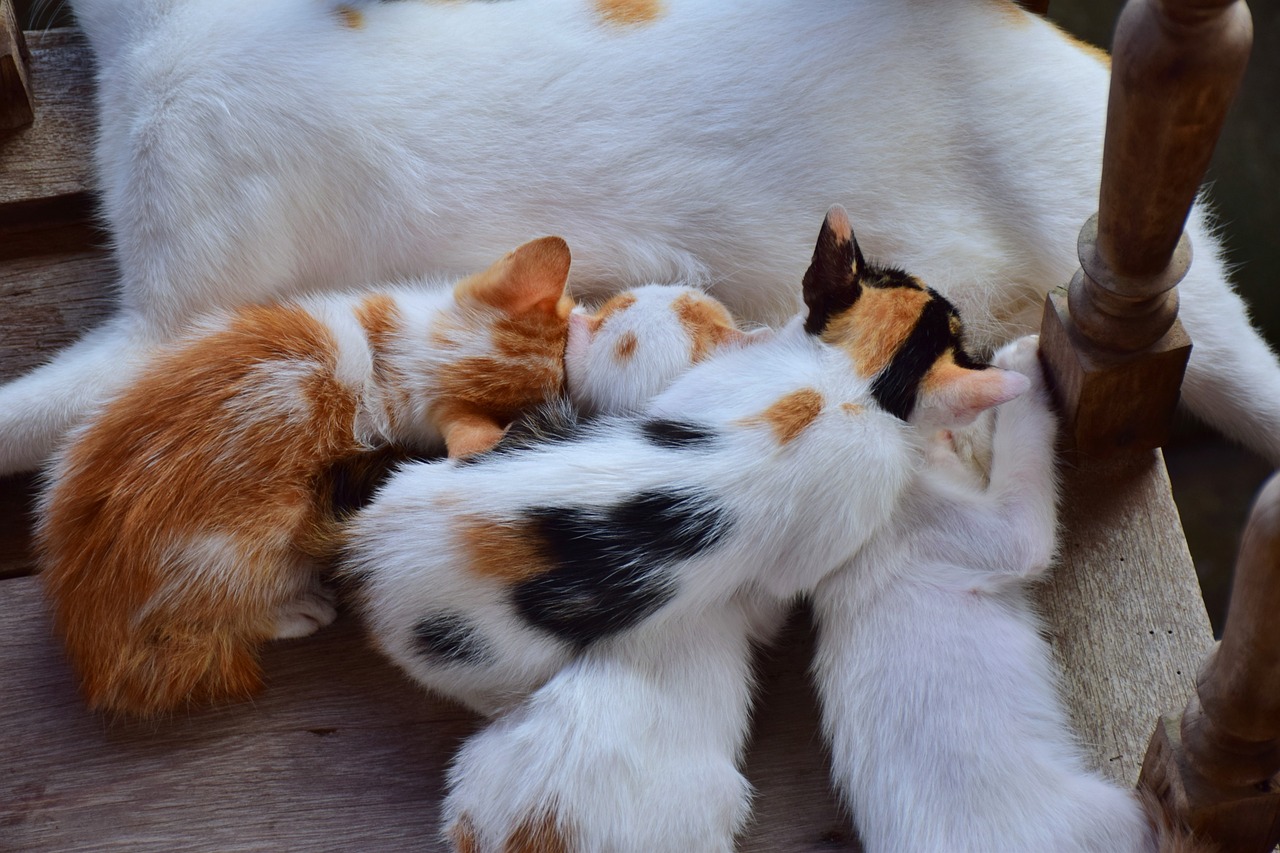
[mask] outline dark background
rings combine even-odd
[[[1254,319],[1274,348],[1280,343],[1280,289],[1272,285],[1280,269],[1280,5],[1273,0],[1256,0],[1251,4],[1255,33],[1253,53],[1242,90],[1229,116],[1208,175],[1208,190],[1222,228],[1236,286],[1251,305]],[[1271,469],[1268,463],[1225,441],[1185,417],[1178,422],[1175,439],[1165,452],[1175,496],[1215,630],[1220,632],[1238,540],[1252,498]],[[1112,27],[1122,5],[1121,0],[1052,0],[1049,17],[1076,36],[1097,45],[1110,46]],[[71,21],[60,0],[16,0],[18,15],[28,29],[65,25]]]

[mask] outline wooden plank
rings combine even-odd
[[[1052,583],[1043,588],[1038,600],[1048,624],[1073,724],[1091,753],[1098,769],[1128,787],[1136,783],[1150,733],[1158,714],[1181,710],[1191,693],[1197,669],[1212,646],[1212,632],[1159,451],[1145,451],[1100,461],[1072,455],[1065,466],[1060,555]]]
[[[31,58],[31,87],[36,106],[33,124],[0,136],[0,228],[14,228],[55,217],[70,220],[82,218],[90,208],[92,143],[95,135],[93,68],[89,46],[77,29],[65,28],[27,34]],[[0,235],[0,240],[13,240],[11,235]]]
[[[11,0],[0,0],[0,130],[22,127],[31,123],[34,115],[29,79],[30,55]]]
[[[109,722],[84,711],[45,617],[35,577],[0,581],[0,723],[0,849],[30,851],[213,851],[444,850],[436,831],[445,767],[461,739],[478,727],[477,718],[451,704],[431,699],[367,648],[356,625],[347,617],[310,639],[278,643],[265,655],[270,687],[253,703],[153,723]],[[829,793],[813,701],[805,676],[809,651],[807,623],[793,625],[787,643],[769,655],[757,738],[748,760],[749,773],[758,790],[757,818],[738,849],[752,853],[859,850],[852,832]]]

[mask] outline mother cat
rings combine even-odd
[[[425,272],[461,274],[533,235],[559,232],[575,247],[574,285],[579,296],[651,280],[689,279],[705,283],[741,317],[774,321],[795,311],[792,289],[812,239],[805,228],[834,200],[850,209],[869,257],[910,269],[949,297],[968,320],[976,349],[985,350],[1037,326],[1045,292],[1074,273],[1076,232],[1096,205],[1108,72],[1106,60],[1005,0],[668,0],[514,0],[498,4],[302,0],[72,0],[99,62],[97,166],[105,218],[113,231],[122,278],[120,315],[46,367],[0,389],[0,473],[35,466],[104,391],[128,376],[129,351],[148,339],[163,338],[210,307]],[[1228,286],[1216,244],[1197,209],[1189,226],[1197,259],[1181,290],[1183,320],[1196,345],[1182,393],[1190,408],[1219,428],[1280,463],[1280,368]]]

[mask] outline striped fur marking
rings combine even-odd
[[[577,646],[584,646],[634,625],[670,600],[675,593],[665,569],[672,562],[690,559],[713,549],[727,532],[731,522],[725,510],[706,495],[689,491],[644,491],[609,507],[544,507],[526,511],[537,546],[551,567],[546,573],[526,579],[512,590],[517,611],[531,624]]]
[[[472,664],[485,660],[488,656],[487,645],[475,627],[458,614],[438,613],[420,618],[412,628],[412,644],[417,653],[438,662],[465,664]]]
[[[595,0],[595,11],[605,23],[617,26],[635,26],[651,23],[661,17],[663,10],[660,0]]]
[[[784,446],[795,439],[816,419],[823,409],[824,399],[819,392],[811,388],[803,388],[784,396],[773,403],[761,414],[742,421],[743,425],[768,425],[779,445]]]
[[[711,444],[717,436],[714,431],[696,423],[654,418],[641,423],[640,428],[642,436],[650,443],[659,447],[675,449],[705,447]]]

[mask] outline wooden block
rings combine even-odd
[[[29,77],[31,57],[23,32],[17,20],[11,0],[0,0],[0,131],[22,127],[31,124],[34,118],[34,107]]]
[[[1063,692],[1073,724],[1099,770],[1124,786],[1136,783],[1153,721],[1158,714],[1175,712],[1184,707],[1193,688],[1196,672],[1213,643],[1212,632],[1173,500],[1163,460],[1157,450],[1098,460],[1068,454],[1064,466],[1060,553],[1051,581],[1037,595],[1063,677]]]
[[[93,67],[91,52],[82,35],[75,29],[58,29],[29,34],[32,73],[30,80],[34,98],[39,108],[31,125],[0,137],[0,229],[28,228],[56,218],[64,222],[79,220],[91,211],[89,191],[92,184],[92,152],[95,133]],[[18,239],[0,234],[0,240]]]
[[[1064,433],[1073,447],[1089,455],[1102,456],[1124,451],[1151,450],[1166,443],[1192,344],[1178,320],[1158,342],[1134,354],[1108,353],[1083,339],[1071,322],[1066,299],[1060,292],[1047,297],[1040,335],[1040,347],[1064,417]]]
[[[1186,760],[1180,730],[1182,717],[1162,716],[1158,722],[1143,763],[1139,785],[1155,794],[1168,813],[1182,819],[1197,837],[1212,839],[1222,850],[1234,853],[1270,853],[1280,841],[1280,778],[1273,779],[1267,786],[1244,786],[1234,789],[1227,789],[1207,783]]]

